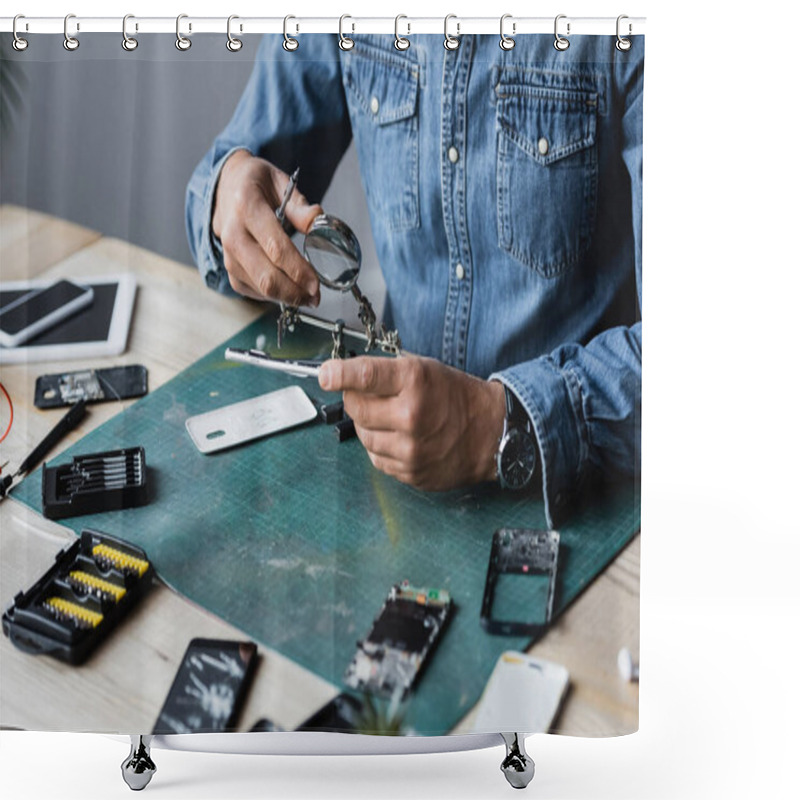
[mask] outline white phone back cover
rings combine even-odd
[[[291,386],[188,418],[185,424],[192,441],[201,453],[210,454],[249,441],[276,433],[310,421],[317,416],[317,410],[301,387]]]
[[[500,657],[491,675],[477,708],[473,732],[508,731],[531,733],[547,732],[552,725],[569,681],[569,672],[561,665],[518,652],[506,651]]]

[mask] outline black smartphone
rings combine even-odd
[[[300,731],[354,732],[358,729],[359,720],[363,712],[363,704],[356,698],[347,694],[339,694],[313,714],[295,730]]]
[[[66,318],[89,305],[93,301],[94,293],[92,287],[81,286],[66,280],[60,280],[50,286],[29,292],[6,305],[0,311],[0,345],[7,347],[17,347]]]
[[[257,660],[257,648],[254,643],[196,638],[190,642],[153,730],[153,734],[175,734],[220,732],[232,729],[251,681]]]
[[[119,400],[143,396],[148,392],[147,369],[142,365],[128,365],[101,369],[88,369],[64,373],[42,375],[37,378],[35,386],[34,404],[37,408],[44,409],[73,405],[81,400],[90,403]]]

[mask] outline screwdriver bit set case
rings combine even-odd
[[[88,529],[83,531],[79,540],[57,554],[54,565],[28,590],[17,595],[2,617],[3,632],[17,648],[31,654],[46,654],[74,665],[81,664],[120,621],[152,582],[153,572],[144,550],[98,531]]]
[[[118,450],[74,456],[71,463],[50,467],[45,464],[42,469],[42,512],[46,518],[55,519],[140,506],[147,503],[147,490],[145,452],[142,446]]]

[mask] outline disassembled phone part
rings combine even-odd
[[[367,637],[357,643],[357,651],[344,676],[344,683],[353,689],[394,699],[406,697],[442,631],[451,611],[452,604],[449,592],[443,589],[417,588],[405,581],[400,585],[393,586]]]
[[[147,394],[147,369],[141,365],[131,365],[96,370],[92,369],[56,374],[49,374],[38,377],[36,381],[34,403],[37,408],[45,409],[72,405],[81,400],[90,403],[139,397]]]
[[[188,433],[200,453],[209,454],[295,427],[317,418],[317,409],[300,386],[293,385],[268,393],[188,418],[185,423]]]
[[[322,362],[314,360],[297,360],[274,358],[269,353],[254,349],[246,350],[228,347],[225,352],[225,360],[248,364],[289,374],[298,377],[317,377]]]
[[[559,545],[560,539],[558,532],[524,529],[502,528],[494,533],[481,611],[481,624],[487,632],[492,634],[537,636],[545,631],[551,620],[555,594]],[[504,574],[544,577],[548,581],[541,619],[532,622],[494,619],[492,613],[498,579]]]

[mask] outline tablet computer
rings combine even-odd
[[[93,302],[85,308],[16,347],[0,347],[0,364],[79,359],[122,354],[126,348],[136,290],[135,278],[132,272],[98,276],[70,276],[70,280],[79,285],[91,287],[94,293]],[[0,310],[32,290],[48,286],[54,282],[53,277],[31,280],[0,283]]]

